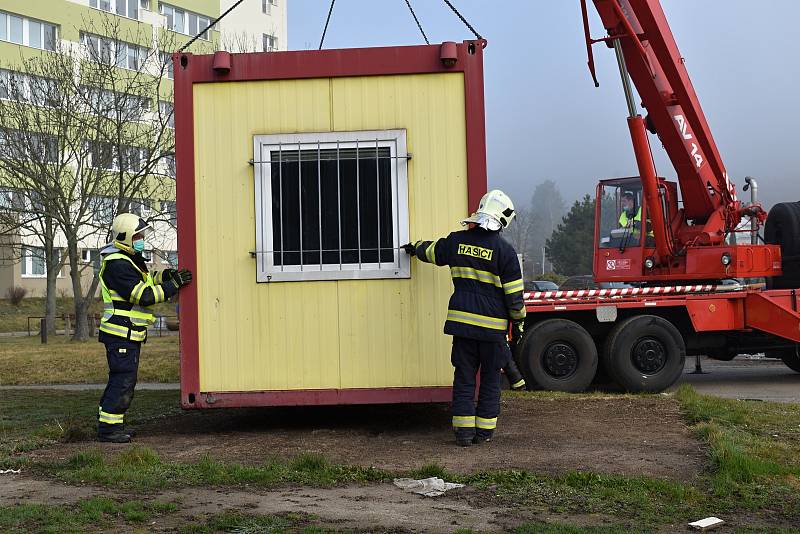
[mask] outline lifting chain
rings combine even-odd
[[[334,6],[336,0],[332,0],[330,6],[325,24],[321,38],[319,46],[319,50],[322,49],[325,37],[331,17]]]
[[[449,0],[444,0],[445,3],[457,16],[474,35],[478,40],[483,40],[483,38],[475,29],[465,18],[453,5]]]
[[[462,22],[473,34],[478,40],[483,40],[483,38],[449,0],[443,0],[444,2]],[[416,14],[409,0],[404,0],[416,24],[426,44],[430,44],[428,39]],[[319,45],[319,49],[322,49],[329,24],[336,0],[331,0],[331,2]]]
[[[423,29],[421,24],[414,11],[411,5],[410,0],[404,0],[415,21],[419,30],[421,33],[426,44],[430,44],[430,43]]]

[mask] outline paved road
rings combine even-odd
[[[744,359],[740,357],[728,362],[724,362],[701,358],[702,369],[709,374],[688,374],[695,369],[695,357],[687,359],[684,374],[676,386],[685,383],[691,384],[700,393],[730,398],[761,400],[792,403],[800,403],[800,374],[791,370],[779,360],[767,359]]]
[[[796,373],[777,360],[765,359],[750,360],[738,358],[729,362],[723,362],[701,358],[702,369],[708,374],[690,374],[695,368],[695,359],[691,358],[686,361],[685,373],[675,386],[685,383],[692,384],[700,393],[730,398],[751,399],[792,403],[800,403],[800,373]],[[106,384],[77,384],[73,385],[0,386],[0,391],[10,389],[52,389],[75,390],[102,390]],[[140,390],[179,390],[179,384],[139,383],[136,388]]]

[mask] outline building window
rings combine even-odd
[[[146,218],[150,217],[151,213],[151,206],[149,200],[131,200],[129,206],[129,212],[137,215],[142,218]]]
[[[172,102],[163,101],[159,101],[159,109],[161,114],[161,118],[162,122],[166,124],[170,128],[174,129],[175,125],[174,118],[174,108]]]
[[[38,278],[45,277],[47,273],[46,269],[44,249],[39,247],[23,247],[21,261],[21,276],[27,278]]]
[[[26,102],[43,107],[57,107],[59,100],[59,89],[56,81],[44,77],[0,69],[0,99],[6,99]]]
[[[161,160],[162,158],[162,164],[164,169],[164,173],[168,176],[174,178],[176,177],[176,172],[175,155],[171,153],[162,153]]]
[[[117,171],[120,170],[133,173],[141,171],[146,163],[147,159],[147,150],[139,147],[125,146],[118,146],[103,142],[97,141],[87,141],[88,145],[88,151],[90,160],[89,165],[94,168]]]
[[[262,0],[262,12],[266,14],[271,14],[272,8],[277,5],[277,0]]]
[[[363,278],[404,278],[410,276],[408,255],[399,253],[399,245],[408,241],[407,162],[405,130],[274,135],[254,136],[256,209],[256,238],[257,282]]]
[[[146,114],[151,110],[151,100],[144,97],[92,87],[82,86],[82,94],[85,98],[90,113],[122,121],[139,121],[144,120]]]
[[[0,40],[6,41],[35,48],[46,50],[56,50],[56,45],[57,27],[46,22],[19,16],[6,12],[0,11]]]
[[[92,250],[90,249],[82,249],[81,252],[81,261],[84,263],[90,263],[92,260]]]
[[[160,59],[163,66],[164,64],[164,72],[168,79],[174,79],[174,66],[172,58],[169,53],[161,52],[160,55]]]
[[[143,250],[141,254],[146,264],[152,264],[153,262],[153,254],[152,250]]]
[[[177,227],[177,218],[176,201],[161,201],[161,210],[163,214],[168,220],[173,227]]]
[[[93,34],[81,32],[81,41],[85,47],[90,60],[100,63],[111,65],[115,65],[120,68],[137,71],[141,70],[148,53],[147,49],[136,45]]]
[[[136,20],[138,20],[138,9],[141,7],[147,10],[146,3],[148,3],[141,0],[89,0],[89,6],[98,9]]]
[[[166,261],[170,268],[178,268],[178,255],[177,251],[166,251]]]
[[[14,191],[7,189],[2,189],[0,192],[0,210],[10,210],[14,208]]]
[[[29,159],[40,162],[47,163],[58,163],[59,153],[58,138],[54,136],[45,134],[26,132],[0,128],[0,158],[12,160],[22,160]]]
[[[210,20],[208,17],[173,6],[159,2],[159,9],[161,14],[165,16],[167,29],[180,33],[191,36],[197,35],[199,32],[203,32],[200,38],[205,40],[209,40],[208,33],[203,31],[210,26]]]
[[[268,34],[263,34],[263,51],[266,52],[276,51],[278,46],[278,42],[276,36]]]
[[[110,197],[95,196],[90,199],[89,203],[91,212],[92,212],[94,221],[98,224],[104,226],[110,225],[116,212],[117,203],[117,199]]]

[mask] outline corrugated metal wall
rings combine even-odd
[[[248,252],[256,250],[253,169],[247,162],[253,157],[253,134],[368,130],[406,128],[409,153],[414,154],[409,166],[410,233],[413,240],[442,236],[459,227],[457,221],[467,213],[467,196],[463,74],[450,73],[376,77],[196,84],[194,93],[197,223],[200,371],[201,391],[234,391],[441,386],[451,385],[450,338],[441,333],[451,287],[448,270],[412,262],[412,279],[256,283],[256,264]]]

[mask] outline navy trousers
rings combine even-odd
[[[98,431],[103,435],[123,428],[124,422],[124,416],[132,401],[137,380],[141,343],[129,341],[121,338],[117,340],[110,340],[105,342],[109,372],[107,385],[101,397],[98,418]]]
[[[468,439],[477,435],[480,438],[490,438],[495,430],[500,408],[501,376],[500,371],[512,357],[507,342],[486,342],[454,336],[451,357],[451,362],[454,367],[453,397],[452,406],[453,426],[458,438]],[[480,386],[476,408],[475,401],[476,375],[480,370]]]

